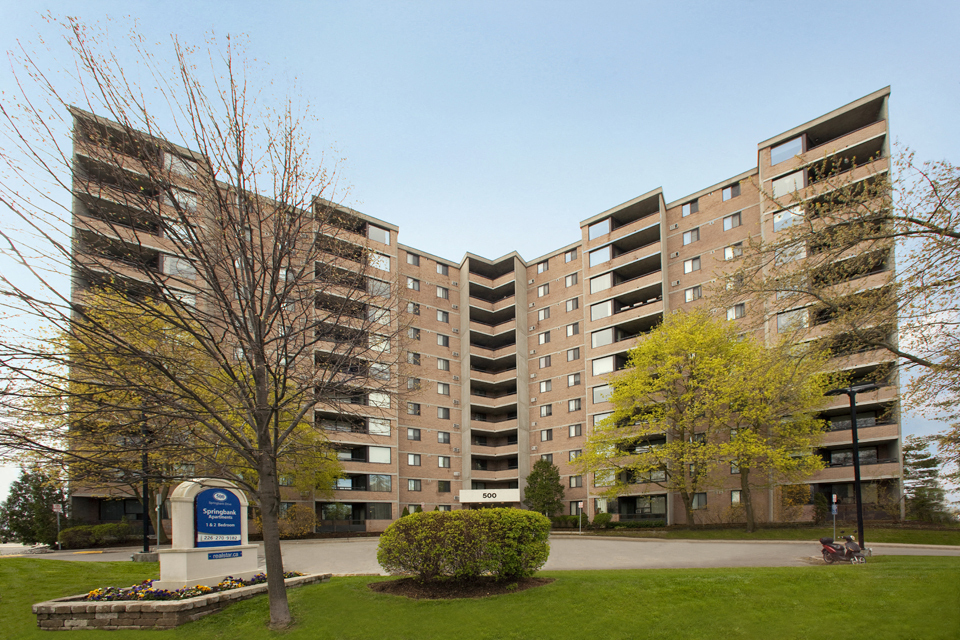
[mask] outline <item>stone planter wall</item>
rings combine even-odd
[[[169,601],[121,601],[99,602],[83,600],[84,594],[34,604],[32,608],[41,629],[50,630],[95,629],[168,629],[222,610],[231,603],[247,599],[267,591],[266,583],[181,600]],[[303,576],[285,579],[287,588],[328,581],[331,574],[314,574]]]

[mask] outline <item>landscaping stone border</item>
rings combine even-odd
[[[101,629],[169,629],[219,611],[234,602],[245,600],[267,591],[268,586],[264,583],[181,600],[161,601],[114,601],[100,602],[83,600],[87,595],[76,595],[34,604],[31,611],[36,614],[39,628],[46,630]],[[332,574],[312,574],[285,579],[288,588],[329,581]]]

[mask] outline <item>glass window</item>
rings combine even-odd
[[[414,352],[407,352],[407,363],[415,365],[420,365],[420,353]]]
[[[688,245],[699,240],[699,228],[694,228],[683,233],[682,238],[682,245]]]
[[[590,279],[590,293],[596,293],[605,290],[613,286],[614,282],[612,273],[607,273]]]
[[[612,259],[612,247],[609,245],[589,253],[589,265],[592,267],[602,264]]]
[[[418,303],[408,302],[407,305],[407,312],[414,315],[420,315],[420,306]]]
[[[537,274],[545,272],[549,269],[549,260],[545,260],[537,264]]]
[[[727,231],[737,227],[741,226],[741,213],[739,212],[723,218],[723,230]]]
[[[442,493],[451,492],[451,482],[447,480],[438,480],[437,485],[437,492]],[[450,510],[449,507],[446,509],[440,509],[441,511],[446,510]]]
[[[407,253],[407,263],[414,266],[420,266],[420,256],[415,254]]]
[[[407,386],[408,390],[415,390],[421,388],[421,379],[414,377],[407,377]]]
[[[740,505],[742,496],[742,490],[731,490],[731,506],[735,507]]]
[[[604,420],[614,414],[612,412],[606,412],[596,414],[592,417],[593,423],[594,428]]]
[[[775,266],[779,266],[806,257],[806,246],[802,244],[792,244],[776,249],[774,258]]]
[[[449,323],[449,313],[445,311],[437,310],[437,318],[438,322]]]
[[[567,351],[567,362],[578,360],[580,357],[580,348],[574,348]]]
[[[547,368],[551,366],[551,356],[547,355],[549,356],[544,356],[539,358],[539,368],[542,369]]]
[[[569,437],[577,437],[582,436],[582,424],[569,425]]]
[[[438,407],[438,419],[450,420],[450,409],[446,407]]]
[[[367,278],[366,282],[368,294],[375,297],[389,297],[391,292],[390,283],[380,280],[372,278]]]
[[[739,183],[734,185],[723,188],[722,193],[722,200],[727,201],[735,197],[738,197],[741,193],[741,188]]]
[[[390,475],[382,474],[370,474],[368,477],[368,490],[373,491],[390,491],[392,482]]]
[[[421,340],[421,333],[419,328],[409,327],[407,330],[407,335],[409,339],[416,340]]]
[[[803,137],[800,136],[771,148],[771,166],[781,163],[803,153]]]
[[[438,274],[444,276],[449,275],[449,269],[448,265],[437,263],[436,268]]]
[[[389,503],[367,503],[367,520],[392,520],[392,505]]]
[[[539,392],[544,393],[548,392],[552,390],[552,380],[546,380],[539,383]]]
[[[537,287],[537,293],[538,297],[543,297],[549,294],[549,284],[545,284]]]
[[[550,332],[549,331],[538,334],[538,344],[545,344],[550,342]]]
[[[684,261],[683,266],[685,274],[690,273],[694,271],[700,270],[701,266],[701,260],[699,256]]]
[[[566,334],[568,337],[580,334],[579,333],[579,323],[574,323],[566,326]]]
[[[391,454],[390,456],[391,449],[388,447],[367,446],[368,454],[368,462],[385,464],[390,463]]]
[[[724,260],[729,261],[733,260],[741,256],[743,252],[743,242],[739,242],[724,248]]]
[[[566,301],[566,311],[569,312],[573,311],[579,308],[579,298],[574,298]]]
[[[368,257],[369,265],[374,268],[389,272],[390,270],[390,257],[379,253],[371,252]]]
[[[592,373],[594,376],[612,373],[615,369],[615,356],[606,356],[608,357],[599,358],[592,360]]]
[[[735,320],[744,317],[745,313],[745,303],[740,303],[728,308],[726,314],[727,320]]]
[[[682,217],[686,217],[694,213],[698,213],[698,200],[694,200],[683,205],[681,210],[682,214]]]
[[[450,337],[446,335],[441,334],[437,334],[437,345],[444,347],[449,347],[449,343]]]
[[[451,464],[450,462],[451,460],[450,456],[438,456],[438,464],[439,468],[450,468]]]
[[[544,405],[540,407],[540,417],[547,417],[552,415],[552,405]]]
[[[604,403],[609,401],[613,391],[612,385],[602,385],[593,388],[592,391],[593,399],[593,403],[596,404]]]
[[[451,441],[449,432],[440,431],[438,434],[438,443],[445,444],[449,444]]]
[[[415,403],[407,402],[407,415],[420,415],[421,408],[419,403]]]
[[[420,289],[420,281],[417,279],[411,277],[407,277],[407,288],[412,290],[419,291]]]
[[[772,181],[772,190],[774,198],[780,198],[795,192],[803,188],[806,182],[804,171],[798,171],[776,179]]]
[[[572,488],[577,488],[582,487],[582,476],[579,475],[575,476],[570,476],[569,481],[569,486]]]
[[[445,299],[449,299],[449,289],[441,286],[437,286],[436,290],[436,294],[438,298]]]
[[[550,317],[550,311],[549,307],[538,310],[538,321],[544,321]]]
[[[803,217],[803,210],[799,207],[793,207],[774,214],[773,219],[774,231],[779,232],[800,222]]]
[[[707,509],[707,492],[700,492],[698,493],[694,493],[693,498],[693,502],[692,509],[697,510]]]
[[[787,332],[798,329],[808,327],[808,309],[796,309],[789,311],[777,314],[777,328],[778,332]]]
[[[591,306],[591,320],[595,321],[613,315],[614,311],[614,302],[611,300],[600,303]]]
[[[573,412],[581,410],[581,398],[572,399],[568,400],[568,412]]]
[[[577,255],[577,249],[573,249],[564,253],[564,260],[566,264],[576,259]]]
[[[442,358],[437,358],[437,364],[438,370],[449,371],[450,369],[450,360]]]
[[[368,238],[375,241],[388,245],[390,244],[390,231],[373,225],[368,225]]]
[[[615,341],[615,328],[609,328],[594,332],[591,335],[591,344],[592,348],[597,348],[611,344]]]
[[[545,429],[541,431],[541,442],[549,441],[553,441],[553,436],[552,429]]]
[[[578,373],[569,374],[567,377],[568,387],[580,385],[581,381],[581,375],[578,371]]]
[[[588,227],[588,239],[592,240],[609,233],[611,230],[611,219],[608,218],[593,224]]]
[[[570,287],[576,285],[578,282],[578,274],[574,273],[566,276],[565,279],[565,287]]]
[[[570,451],[569,452],[569,461],[573,461],[580,457],[582,454],[582,450],[572,450]]]
[[[408,479],[408,491],[421,491],[421,479]]]
[[[407,462],[408,466],[421,466],[421,458],[420,454],[414,454],[410,453],[407,455],[408,459]]]
[[[437,384],[438,390],[438,394],[450,396],[450,385],[447,383],[438,382]]]
[[[694,287],[686,289],[684,292],[684,296],[685,302],[691,302],[701,298],[702,296],[702,289],[699,285]]]
[[[541,454],[540,459],[548,462],[552,464],[553,462],[553,454]]]
[[[390,421],[386,419],[376,418],[367,418],[368,433],[372,435],[385,436],[390,436],[391,430]]]

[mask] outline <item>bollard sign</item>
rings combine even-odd
[[[196,547],[215,547],[241,545],[241,527],[242,509],[238,496],[231,491],[223,488],[211,488],[201,492],[195,497]]]

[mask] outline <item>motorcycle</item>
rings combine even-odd
[[[833,538],[829,537],[824,537],[819,540],[822,546],[822,553],[824,561],[828,564],[832,564],[838,562],[849,562],[852,564],[860,564],[865,563],[865,556],[862,549],[854,540],[852,536],[847,535],[841,538],[846,541],[843,545],[834,542]]]

